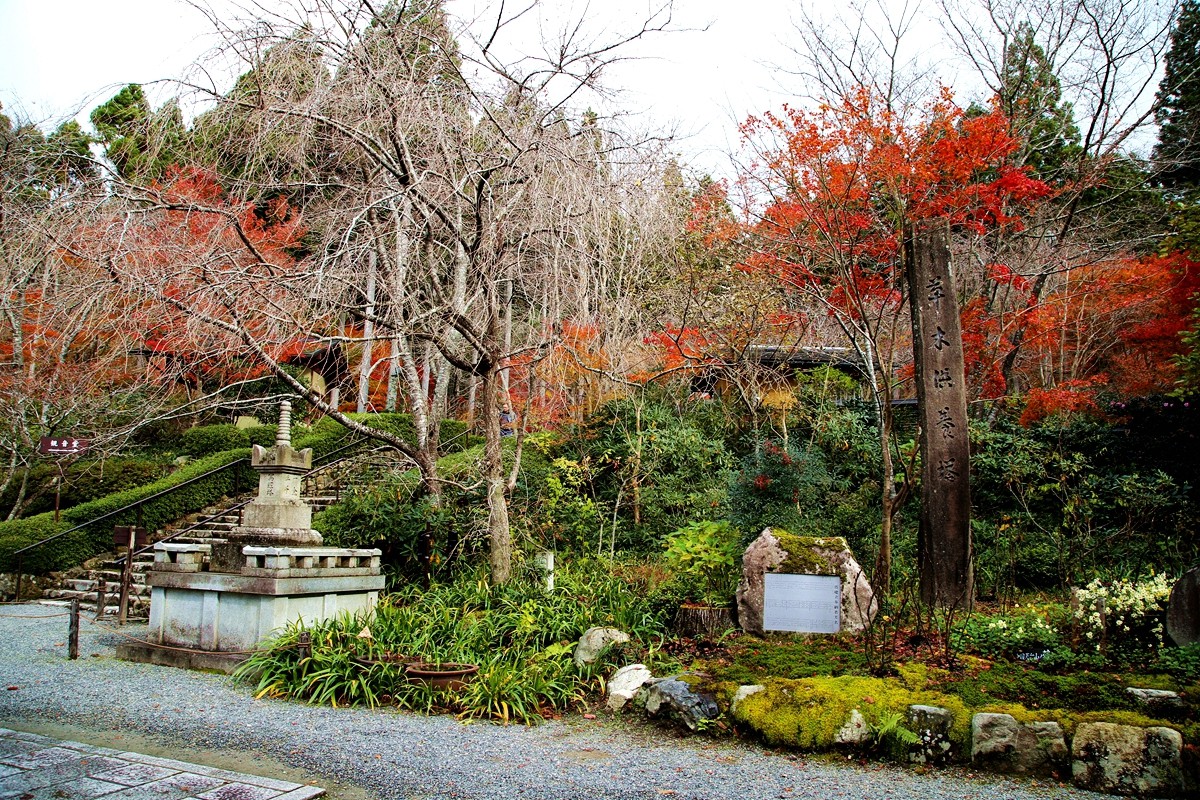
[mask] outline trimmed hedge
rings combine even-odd
[[[246,430],[238,428],[231,424],[216,424],[193,427],[187,430],[180,436],[179,451],[194,458],[241,448],[250,447],[251,440]]]
[[[262,425],[244,429],[248,437],[250,445],[259,445],[265,447],[270,447],[274,446],[277,429],[276,425]]]
[[[11,553],[31,544],[169,489],[220,467],[245,459],[245,464],[221,472],[164,496],[142,504],[143,524],[150,530],[155,530],[213,503],[221,498],[254,487],[258,478],[249,464],[249,448],[239,447],[196,459],[169,475],[149,484],[78,505],[61,513],[59,523],[54,523],[52,512],[0,523],[0,571],[12,571],[16,565]],[[136,523],[136,510],[132,510],[90,525],[25,555],[22,566],[24,572],[34,574],[69,568],[112,548],[111,532],[114,525]],[[293,446],[298,450],[311,447],[315,461],[350,441],[352,433],[331,418],[323,418],[310,428],[299,424],[293,428]],[[396,434],[411,441],[416,437],[410,419],[404,414],[354,414],[354,419]],[[250,439],[245,430],[223,425],[192,428],[199,442],[231,435],[225,429],[235,430],[248,443]],[[462,424],[449,420],[443,423],[442,436],[460,433]],[[274,429],[271,425],[250,429],[256,431],[254,441],[259,441],[260,431],[270,431],[270,443],[274,443]],[[222,429],[211,433],[205,429]]]
[[[81,459],[66,465],[64,486],[61,497],[61,508],[65,509],[89,501],[101,498],[115,492],[144,485],[167,475],[174,469],[166,459],[133,456],[108,458],[104,460]],[[58,466],[52,462],[43,461],[30,468],[26,490],[27,506],[23,509],[22,518],[54,510],[54,485],[58,476]],[[0,509],[9,510],[16,501],[22,476],[19,471],[10,486],[0,497]]]
[[[166,477],[142,487],[127,490],[76,506],[61,513],[60,521],[55,523],[51,512],[28,518],[0,523],[0,570],[10,571],[16,568],[13,552],[57,533],[90,521],[242,459],[245,463],[210,476],[169,494],[142,504],[143,524],[151,531],[210,504],[222,497],[253,485],[256,477],[248,462],[249,450],[244,448],[220,453],[193,461]],[[137,522],[137,511],[132,509],[119,515],[96,522],[25,555],[22,566],[23,572],[37,574],[72,567],[97,554],[112,549],[112,527],[120,524],[131,525]]]

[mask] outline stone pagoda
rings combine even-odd
[[[345,613],[370,612],[384,584],[378,549],[322,548],[322,535],[311,527],[312,509],[302,498],[303,476],[311,470],[312,450],[295,451],[290,442],[290,403],[282,402],[275,447],[253,447],[251,464],[259,474],[258,496],[244,508],[242,524],[232,530],[226,540],[215,540],[210,544],[178,544],[162,542],[155,544],[155,563],[146,576],[151,592],[149,643],[120,645],[117,655],[132,660],[229,671],[264,640],[294,621],[309,624]]]

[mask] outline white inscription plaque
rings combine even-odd
[[[837,633],[840,629],[841,601],[841,579],[837,576],[765,573],[763,624],[765,630],[813,633]]]

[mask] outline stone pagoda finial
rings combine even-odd
[[[280,411],[276,439],[276,446],[290,446],[291,404],[287,399],[280,402]]]

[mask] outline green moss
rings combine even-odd
[[[943,690],[961,697],[968,705],[979,706],[999,702],[1014,702],[1028,706],[1060,707],[1080,711],[1135,710],[1135,703],[1125,691],[1126,684],[1117,677],[1103,673],[1087,672],[1062,675],[1054,675],[1020,664],[999,661],[992,663],[982,662],[980,666],[951,676],[942,684]]]
[[[787,553],[787,557],[775,571],[784,573],[797,574],[838,575],[838,571],[830,565],[826,559],[822,559],[814,553],[815,549],[826,550],[835,552],[847,549],[846,540],[840,537],[818,537],[793,535],[782,529],[774,528],[771,533],[779,540],[781,548]]]
[[[912,691],[896,680],[853,676],[834,678],[811,678],[796,680],[770,680],[762,682],[766,689],[739,702],[734,718],[739,722],[761,733],[768,743],[808,749],[825,749],[833,746],[836,733],[845,723],[851,711],[857,709],[870,724],[877,724],[884,714],[906,715],[909,705],[922,704],[944,707],[952,713],[951,741],[960,749],[965,749],[969,741],[971,710],[959,698],[929,691]]]
[[[694,668],[711,676],[713,682],[729,681],[744,684],[758,683],[771,677],[794,679],[821,676],[839,676],[847,674],[868,674],[867,657],[856,640],[848,636],[816,636],[765,640],[743,637],[728,648],[719,660],[699,661]]]

